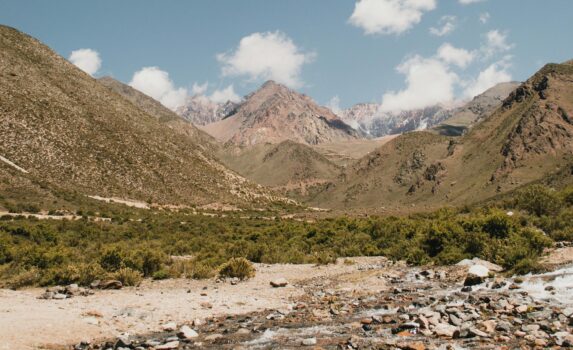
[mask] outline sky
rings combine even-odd
[[[0,0],[0,23],[14,27],[37,38],[94,77],[111,76],[144,92],[173,109],[181,105],[187,96],[200,93],[217,102],[236,100],[258,88],[265,81],[271,79],[311,96],[318,103],[337,109],[364,102],[378,102],[388,111],[420,108],[438,103],[447,104],[465,100],[502,81],[523,81],[548,62],[564,62],[573,57],[571,16],[573,12],[573,0],[559,0],[276,0],[171,0],[167,1],[135,0],[10,0]]]

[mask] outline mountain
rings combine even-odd
[[[498,84],[479,95],[473,98],[474,99],[463,106],[451,111],[451,116],[432,128],[441,134],[453,136],[459,136],[475,124],[495,111],[509,95],[513,91],[520,85],[516,82],[507,82]]]
[[[83,72],[38,41],[12,28],[0,26],[0,95],[2,99],[0,106],[0,184],[0,200],[32,200],[34,196],[45,204],[55,198],[83,198],[87,196],[115,197],[166,204],[203,204],[215,202],[238,203],[272,199],[265,191],[226,168],[199,144],[192,134],[181,131],[153,116]],[[148,112],[155,109],[156,105],[146,104]],[[16,193],[20,193],[22,198],[14,198]],[[167,119],[172,118],[165,113],[161,113]]]
[[[342,168],[331,161],[311,147],[306,145],[287,140],[277,144],[262,143],[248,147],[242,147],[230,145],[220,154],[220,158],[228,167],[249,179],[259,184],[270,187],[298,199],[310,196],[313,192],[331,182],[340,174]]]
[[[423,109],[395,112],[386,112],[381,110],[381,105],[374,103],[360,103],[340,112],[339,115],[342,120],[357,130],[361,131],[367,135],[374,138],[417,130],[422,130],[437,124],[442,121],[450,117],[449,109],[438,105],[429,107]]]
[[[499,108],[479,122],[462,137],[453,138],[426,132],[412,132],[397,137],[364,157],[346,170],[343,177],[313,199],[312,205],[340,208],[403,209],[412,207],[433,209],[446,205],[460,205],[469,204],[511,191],[529,183],[545,180],[556,175],[570,177],[573,167],[573,64],[548,64],[528,80],[510,93]]]
[[[221,141],[237,145],[247,146],[262,143],[279,143],[286,140],[311,145],[341,140],[351,140],[359,137],[359,133],[346,124],[328,109],[317,105],[310,97],[298,93],[272,81],[268,81],[260,89],[246,97],[245,101],[238,106],[235,113],[218,122],[207,125],[201,128]]]
[[[179,107],[176,111],[178,115],[196,125],[202,126],[217,122],[234,113],[239,104],[228,100],[226,103],[215,103],[205,96],[201,95],[195,95],[187,98],[183,106]]]
[[[211,136],[195,127],[192,123],[184,119],[171,110],[164,106],[158,101],[147,95],[125,84],[110,77],[104,77],[97,79],[100,83],[126,99],[149,115],[155,117],[161,122],[168,125],[173,130],[186,135],[192,139],[200,147],[205,150],[212,151],[216,151],[219,147],[218,142]]]

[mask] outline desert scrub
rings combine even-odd
[[[248,279],[254,277],[255,273],[255,268],[251,262],[244,258],[232,258],[221,266],[219,270],[219,276],[227,278],[238,278],[242,280]]]
[[[127,267],[125,268],[121,268],[114,273],[110,275],[110,277],[119,281],[125,286],[138,286],[142,282],[143,278],[143,274],[140,272]]]

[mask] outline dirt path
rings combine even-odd
[[[42,300],[37,298],[44,290],[36,288],[19,291],[0,290],[0,349],[40,349],[47,346],[55,346],[76,343],[83,340],[91,340],[114,337],[122,333],[141,334],[159,331],[166,322],[186,323],[198,318],[202,319],[213,316],[242,314],[269,309],[287,308],[305,292],[301,285],[307,286],[309,279],[312,283],[329,284],[334,288],[358,288],[378,291],[385,288],[384,282],[369,270],[384,263],[385,258],[355,258],[356,263],[351,265],[340,262],[336,265],[324,266],[302,265],[257,265],[257,276],[251,280],[234,285],[227,283],[217,283],[213,280],[203,281],[185,280],[147,281],[137,288],[127,288],[116,291],[99,291],[93,296],[79,297],[63,300]],[[270,281],[280,277],[286,278],[290,283],[288,287],[275,289],[268,285]],[[339,278],[350,274],[364,277]],[[356,284],[358,278],[361,283]]]

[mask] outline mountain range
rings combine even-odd
[[[380,114],[380,105],[371,104],[357,105],[337,115],[306,96],[271,80],[237,104],[216,104],[201,96],[191,97],[183,108],[173,112],[148,96],[110,77],[94,79],[35,39],[12,28],[0,26],[0,209],[28,202],[43,208],[65,207],[92,198],[120,198],[160,205],[191,206],[221,203],[249,207],[289,202],[286,197],[317,207],[350,210],[410,210],[469,204],[498,196],[530,183],[558,178],[566,182],[571,178],[573,161],[573,63],[548,64],[524,83],[506,83],[495,86],[464,105],[453,108],[438,106],[394,114]]]

